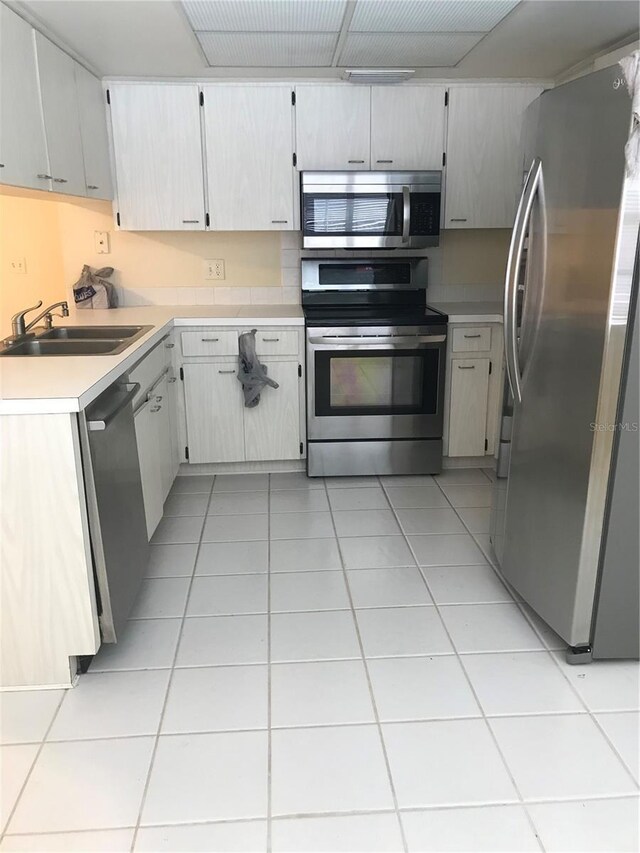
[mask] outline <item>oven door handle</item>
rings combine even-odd
[[[409,243],[410,233],[410,220],[411,216],[410,201],[410,187],[406,185],[402,187],[403,209],[402,243]]]
[[[446,341],[446,334],[440,335],[412,336],[345,336],[335,335],[309,336],[308,340],[310,344],[330,348],[343,345],[352,345],[386,347],[408,346],[426,343],[442,343]]]

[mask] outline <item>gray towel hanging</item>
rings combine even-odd
[[[259,362],[256,352],[256,328],[249,332],[243,333],[239,336],[239,368],[237,376],[243,387],[245,406],[249,408],[257,406],[260,401],[260,394],[263,388],[268,385],[276,390],[280,385],[267,376],[267,367]]]

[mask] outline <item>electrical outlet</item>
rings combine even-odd
[[[110,252],[109,241],[109,232],[105,231],[94,231],[95,249],[96,253],[101,254],[107,254]]]
[[[20,274],[26,274],[26,260],[23,256],[19,258],[15,258],[10,261],[10,268],[12,272]]]
[[[205,261],[205,279],[210,280],[225,280],[225,265],[223,259],[209,259]]]

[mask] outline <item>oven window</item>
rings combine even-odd
[[[315,352],[315,413],[319,416],[417,414],[433,414],[437,413],[439,352],[436,348],[423,350],[354,352]]]
[[[403,201],[401,193],[359,193],[355,194],[343,193],[305,193],[303,197],[303,234],[308,235],[362,236],[375,235],[401,236],[403,220]]]

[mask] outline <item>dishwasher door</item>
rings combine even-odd
[[[116,642],[125,625],[147,569],[149,554],[140,470],[134,425],[132,401],[139,384],[119,381],[110,387],[88,407],[85,413],[90,466],[84,465],[93,556],[98,586],[101,630],[103,642]]]

